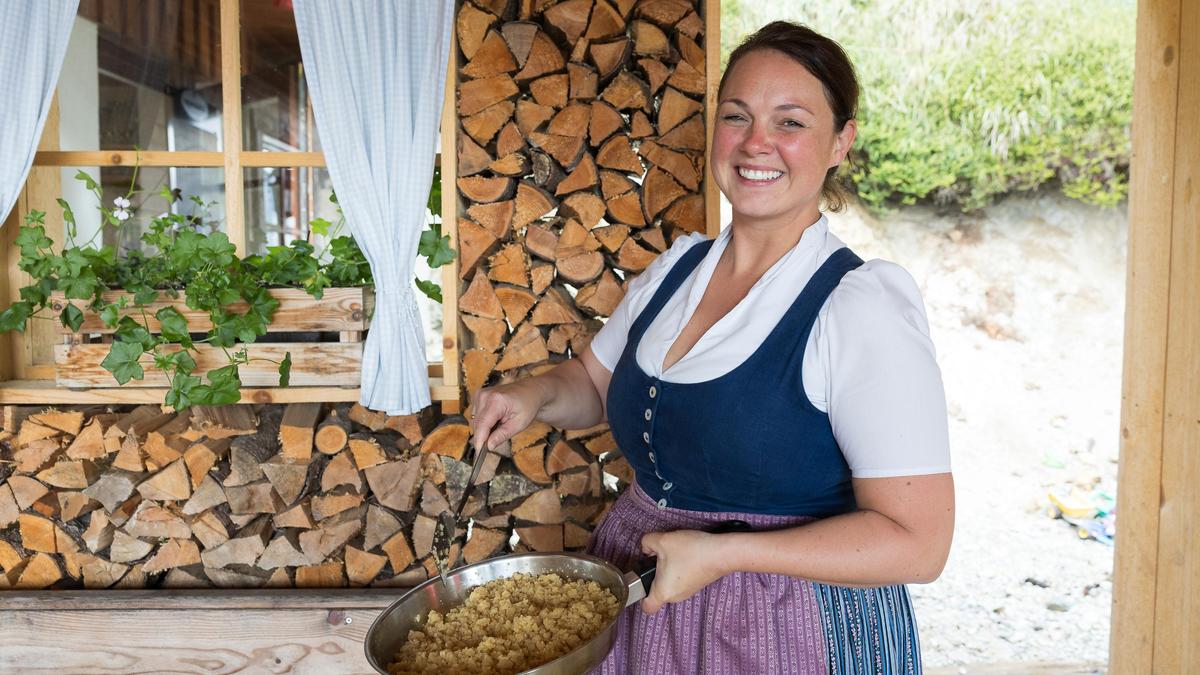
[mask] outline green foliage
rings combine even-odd
[[[973,210],[1009,192],[1058,187],[1071,198],[1111,206],[1127,197],[1132,105],[1135,2],[1131,0],[1066,0],[1050,3],[1027,0],[926,0],[914,3],[903,0],[811,0],[772,4],[768,9],[745,0],[727,0],[722,5],[724,55],[749,31],[776,17],[797,20],[840,41],[854,61],[862,88],[858,134],[851,166],[843,170],[864,202],[875,209],[930,200]]]

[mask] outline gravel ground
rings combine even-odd
[[[937,582],[913,588],[927,667],[949,673],[1039,672],[1074,673],[1102,671],[1107,660],[1113,548],[1092,540],[1080,540],[1066,523],[1048,517],[1047,489],[1069,482],[1088,488],[1097,483],[1115,494],[1119,422],[1125,274],[1125,211],[1089,207],[1055,196],[1009,199],[976,215],[940,214],[930,208],[909,208],[877,219],[858,211],[832,216],[832,229],[865,258],[884,257],[904,265],[921,285],[947,390],[957,502],[955,541],[947,567]]]

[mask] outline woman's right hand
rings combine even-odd
[[[544,403],[541,388],[530,378],[513,383],[484,388],[478,391],[474,397],[474,411],[471,425],[474,447],[477,452],[485,447],[491,451],[527,427],[533,422]]]

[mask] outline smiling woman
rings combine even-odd
[[[926,583],[938,577],[948,555],[954,520],[945,397],[919,290],[909,273],[887,260],[862,261],[831,232],[821,210],[842,204],[833,177],[855,141],[858,86],[851,63],[836,43],[802,26],[776,21],[753,35],[732,54],[720,88],[710,164],[716,182],[732,206],[732,221],[713,242],[699,235],[680,237],[638,277],[586,351],[544,375],[482,390],[475,398],[475,441],[495,447],[535,420],[567,428],[587,428],[607,417],[614,439],[637,476],[589,541],[589,551],[623,567],[647,553],[658,557],[657,579],[641,610],[627,609],[619,623],[617,643],[600,672],[708,672],[871,673],[920,672],[922,660],[906,583]],[[745,520],[756,531],[721,534],[705,532],[712,523],[731,518]]]

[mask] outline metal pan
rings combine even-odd
[[[377,673],[388,675],[387,667],[406,640],[410,630],[421,627],[432,609],[442,614],[464,603],[473,588],[491,581],[510,577],[517,573],[537,574],[553,572],[566,578],[593,580],[612,593],[623,609],[643,599],[649,591],[656,572],[656,559],[649,558],[640,562],[635,571],[623,572],[609,562],[589,555],[569,553],[526,553],[499,557],[470,565],[449,572],[443,577],[435,577],[414,588],[389,606],[376,618],[367,633],[364,644],[367,660]],[[585,673],[601,663],[610,651],[615,639],[618,614],[591,640],[560,658],[533,669],[523,671],[522,675],[576,675]],[[749,531],[749,525],[742,521],[726,521],[708,531],[715,532]]]

